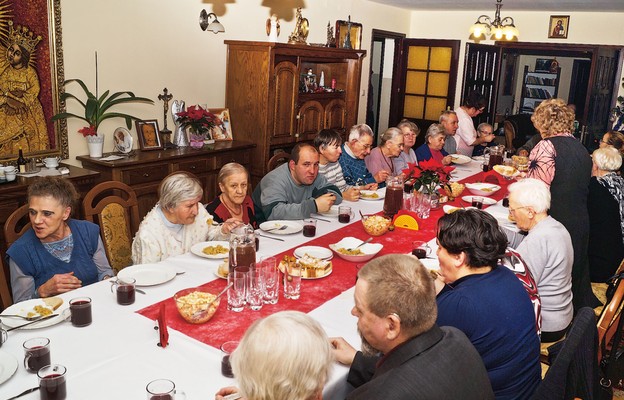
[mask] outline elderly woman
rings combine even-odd
[[[328,379],[333,362],[333,357],[329,340],[320,325],[310,317],[298,311],[282,311],[255,322],[245,333],[241,342],[230,358],[233,372],[240,386],[240,393],[246,400],[322,400],[322,390]],[[216,400],[223,399],[226,395],[239,392],[236,387],[225,387],[216,394]]]
[[[425,143],[417,148],[415,152],[418,161],[426,161],[432,158],[440,162],[444,165],[449,165],[451,162],[451,156],[443,149],[447,135],[446,135],[445,130],[442,124],[431,124],[428,129],[425,136]]]
[[[100,235],[100,227],[90,222],[71,219],[72,207],[78,196],[74,187],[70,181],[56,177],[45,177],[37,180],[28,187],[28,201],[31,226],[7,251],[14,302],[57,295],[113,276]]]
[[[365,163],[368,170],[372,175],[376,175],[378,172],[383,171],[387,172],[389,176],[401,175],[401,170],[397,170],[394,168],[393,159],[398,157],[402,152],[404,147],[403,138],[403,133],[397,128],[392,127],[387,129],[381,137],[379,146],[371,150],[370,154],[366,156]]]
[[[319,173],[325,176],[329,184],[336,185],[341,191],[344,199],[350,201],[359,201],[360,189],[367,189],[374,190],[378,187],[376,183],[369,183],[360,188],[350,185],[348,185],[343,174],[342,167],[338,161],[342,152],[341,143],[342,145],[342,138],[339,133],[332,129],[323,129],[316,136],[313,143],[319,153]]]
[[[541,342],[555,342],[563,337],[573,317],[571,272],[574,259],[571,237],[564,226],[548,214],[551,197],[548,187],[541,181],[535,179],[527,178],[509,186],[509,212],[521,231],[529,233],[526,235],[503,228],[509,240],[510,246],[516,249],[523,259],[536,282],[541,299],[542,333]]]
[[[403,150],[397,158],[393,158],[394,169],[397,171],[401,171],[408,168],[408,163],[417,163],[417,157],[412,147],[413,147],[420,132],[420,128],[414,123],[406,119],[402,119],[396,127],[403,133],[404,143]]]
[[[213,223],[214,219],[206,210],[200,202],[203,192],[198,180],[185,173],[177,173],[164,178],[159,187],[159,200],[155,207],[145,216],[134,239],[132,249],[132,257],[134,264],[154,263],[175,255],[179,255],[189,251],[192,245],[206,240],[221,239],[226,239],[233,228],[239,225],[240,221],[229,219],[219,226]]]
[[[248,194],[249,176],[248,172],[242,165],[233,162],[227,164],[222,167],[218,175],[217,180],[221,192],[222,193],[206,206],[206,210],[214,217],[215,222],[222,223],[229,219],[233,218],[247,224],[251,224],[254,228],[258,228],[255,217],[255,210],[253,202],[251,198]]]
[[[498,264],[498,260],[505,254],[508,239],[500,229],[494,217],[482,211],[469,209],[445,215],[438,220],[437,251],[442,278],[445,284],[437,296],[438,312],[437,324],[441,326],[453,326],[464,332],[481,355],[497,399],[529,399],[542,379],[539,357],[540,345],[535,324],[535,315],[531,301],[521,282],[510,269]]]
[[[599,147],[602,148],[609,146],[614,148],[619,151],[621,156],[624,157],[624,136],[621,132],[615,131],[609,131],[604,134],[602,138],[599,142]],[[624,172],[624,164],[620,168],[619,173],[621,176]]]
[[[572,274],[572,286],[574,309],[577,310],[583,306],[595,307],[601,304],[593,294],[591,288],[587,253],[589,237],[589,219],[587,203],[592,164],[591,158],[583,145],[571,134],[575,118],[575,112],[562,99],[549,99],[541,102],[530,119],[543,138],[531,151],[529,158],[530,162],[527,177],[539,179],[550,186],[551,198],[550,215],[564,225],[570,234],[574,250],[574,262]]]
[[[589,193],[588,204],[590,228],[588,252],[591,282],[604,282],[613,275],[624,257],[624,179],[617,172],[622,163],[622,157],[616,149],[611,147],[603,147],[593,152],[592,157],[593,162],[592,175],[589,186]]]

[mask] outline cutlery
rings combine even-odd
[[[362,212],[361,211],[360,209],[359,212],[360,216],[361,214],[362,219],[364,219],[364,216]]]
[[[197,318],[202,314],[206,312],[207,312],[211,305],[225,293],[226,293],[229,288],[233,285],[233,283],[229,283],[212,301],[205,306],[203,310],[196,311],[193,315],[193,318]]]
[[[364,241],[357,246],[353,248],[347,249],[347,251],[352,251],[372,241],[374,239],[371,237]]]
[[[177,270],[176,273],[176,275],[182,275],[186,273],[186,271],[182,270]]]
[[[47,316],[46,316],[30,322],[14,327],[11,328],[6,330],[6,332],[12,331],[18,329],[20,329],[29,325],[44,321],[45,320],[58,316],[60,314],[52,314]]]
[[[146,292],[142,290],[135,287],[135,291],[145,295],[146,293]]]
[[[13,400],[23,396],[30,393],[38,390],[39,388],[38,386],[26,390],[23,392],[15,396],[9,398],[6,400]]]
[[[325,222],[327,222],[332,223],[330,222],[332,221],[328,220],[314,216],[311,216],[312,219],[313,217],[313,219]]]
[[[229,395],[223,397],[223,400],[237,400],[242,398],[242,395],[239,393],[233,393]],[[11,400],[10,398],[9,400]]]
[[[10,314],[1,314],[0,317],[11,317],[20,318],[28,321],[32,321],[37,320],[41,318],[41,316],[39,315],[29,316],[31,317],[26,316]]]
[[[284,239],[272,237],[270,236],[263,235],[259,233],[255,233],[256,236],[258,236],[271,239],[280,241],[284,241]]]
[[[279,227],[272,228],[265,230],[265,232],[269,232],[277,230],[279,231],[287,229],[288,227],[287,225],[283,225]]]

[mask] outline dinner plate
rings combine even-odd
[[[360,193],[360,198],[361,200],[372,201],[376,201],[381,200],[385,198],[385,188],[383,189],[377,189],[376,191],[366,190],[361,190]],[[373,197],[376,193],[377,197]]]
[[[16,358],[12,355],[6,352],[0,351],[0,385],[6,381],[13,376],[16,371],[18,367],[18,362]]]
[[[470,162],[471,160],[471,158],[467,156],[460,154],[451,154],[451,161],[455,164],[466,164]]]
[[[315,277],[306,277],[302,276],[301,279],[304,280],[312,280],[321,279],[326,277],[330,275],[333,271],[333,266],[332,264],[332,268],[329,269],[324,275]],[[278,266],[280,272],[284,273],[284,265],[281,261]]]
[[[28,322],[22,318],[14,317],[7,317],[2,314],[23,315],[25,318],[29,312],[34,312],[34,306],[43,306],[52,309],[46,305],[42,299],[32,299],[13,304],[5,309],[0,315],[0,317],[2,324],[10,328],[19,326]],[[22,329],[28,330],[33,329],[37,329],[51,326],[59,323],[64,320],[63,311],[69,308],[68,302],[64,301],[62,305],[57,309],[53,311],[57,316],[45,320],[31,325],[26,326]]]
[[[469,206],[467,207],[458,207],[450,205],[444,205],[443,208],[444,213],[446,214],[450,214],[458,210],[463,209],[476,209],[476,207]]]
[[[302,258],[307,254],[313,257],[326,260],[329,260],[333,258],[333,253],[328,249],[323,247],[317,246],[303,246],[294,250],[294,256],[298,258]]]
[[[462,200],[470,204],[472,203],[472,198],[475,197],[481,197],[483,200],[483,205],[492,205],[497,203],[497,201],[488,197],[478,196],[464,196],[463,195]]]
[[[114,132],[113,137],[115,145],[115,149],[120,152],[126,154],[130,153],[132,151],[133,143],[133,137],[127,129],[123,127],[118,127]]]
[[[339,207],[341,207],[337,205],[333,205],[328,212],[318,212],[318,214],[323,216],[335,218],[338,218],[339,214]],[[354,218],[355,214],[353,210],[352,209],[350,216],[350,218]]]
[[[204,258],[215,259],[220,259],[227,258],[229,253],[229,243],[226,241],[209,241],[205,242],[201,242],[194,245],[190,248],[191,253]],[[220,245],[228,250],[226,252],[212,255],[204,253],[203,250],[207,247],[211,246],[214,247]]]
[[[292,234],[297,233],[303,230],[303,225],[295,221],[287,220],[273,220],[271,221],[267,221],[263,223],[259,226],[261,230],[271,234],[282,235]],[[284,229],[278,229],[283,226],[287,227]]]
[[[133,278],[136,282],[136,286],[152,286],[161,284],[172,280],[176,275],[176,271],[174,268],[157,264],[140,264],[138,265],[130,266],[122,269],[117,275],[119,279]]]

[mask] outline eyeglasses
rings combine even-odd
[[[407,133],[402,135],[405,137],[414,137],[417,135],[414,133]]]
[[[527,206],[523,206],[521,207],[513,208],[509,207],[509,212],[510,214],[512,213],[516,213],[514,212],[520,209],[524,209],[529,207]]]
[[[358,140],[356,141],[361,144],[364,148],[364,149],[368,150],[372,148],[372,145],[370,144],[364,144],[362,141]]]
[[[387,142],[390,143],[391,143],[400,148],[404,148],[405,144],[404,146],[404,143],[400,142],[402,143]]]

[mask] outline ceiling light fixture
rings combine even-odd
[[[204,8],[200,13],[199,22],[200,28],[204,31],[208,30],[216,34],[220,32],[225,32],[225,28],[218,20],[216,14],[212,13],[207,13]],[[210,17],[213,17],[213,22],[209,22]]]
[[[513,18],[507,17],[501,19],[500,14],[500,10],[502,6],[502,0],[497,0],[494,20],[490,19],[490,17],[486,15],[479,16],[475,24],[470,27],[470,33],[474,39],[485,38],[486,35],[489,35],[491,39],[499,40],[503,39],[511,41],[518,38],[519,32],[517,28],[515,27]]]

